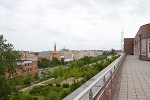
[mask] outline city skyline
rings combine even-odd
[[[67,0],[59,0],[55,1],[49,0],[21,0],[23,1],[18,0],[14,0],[8,1],[0,0],[0,9],[2,13],[0,15],[0,34],[4,35],[4,37],[9,43],[13,44],[16,50],[41,51],[53,50],[55,41],[57,45],[57,51],[65,47],[71,50],[87,50],[102,49],[109,50],[113,48],[117,50],[121,50],[121,32],[124,28],[124,37],[129,38],[134,38],[138,31],[141,26],[150,22],[150,11],[149,7],[150,3],[148,0],[138,0],[134,1],[128,0],[121,0],[123,1],[117,0],[113,1],[109,0],[105,1],[92,0],[73,1]],[[123,22],[123,28],[122,25],[122,20]]]

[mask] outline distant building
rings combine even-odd
[[[22,56],[22,58],[21,59],[17,61],[17,65],[20,65],[20,67],[15,69],[15,73],[17,73],[19,75],[23,75],[25,77],[29,72],[32,76],[33,75],[37,72],[38,72],[37,59],[38,59],[37,56],[33,55],[35,54],[30,54],[29,51],[20,51],[20,53]],[[6,76],[7,77],[11,77],[8,75],[10,75],[7,71]]]
[[[51,51],[50,56],[50,61],[51,61],[53,57],[59,58],[57,59],[60,60],[60,54],[56,49],[56,42],[54,45],[54,51]]]
[[[124,52],[127,54],[134,54],[134,56],[135,56],[142,60],[150,60],[150,24],[146,24],[146,25],[141,26],[136,35],[135,38],[125,38],[124,41]]]
[[[45,51],[41,52],[38,52],[38,56],[37,54],[38,58],[45,58],[49,60],[50,60],[50,51]]]
[[[67,49],[64,47],[64,48],[60,50],[62,51],[67,51],[68,53],[69,49]]]

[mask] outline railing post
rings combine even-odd
[[[89,92],[89,100],[92,100],[93,99],[93,95],[92,88]]]

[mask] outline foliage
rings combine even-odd
[[[112,48],[110,52],[110,54],[115,55],[115,49]]]
[[[65,58],[61,58],[61,63],[64,65],[65,64],[64,59]]]
[[[64,64],[64,62],[62,58],[60,62],[60,60],[57,59],[59,58],[53,57],[51,62],[50,60],[49,60],[45,58],[38,58],[38,68],[44,68],[51,67],[51,68],[59,65]]]
[[[29,73],[27,73],[27,75],[24,79],[24,85],[30,85],[32,81],[32,75]]]
[[[33,77],[35,80],[39,80],[40,76],[39,78],[38,72],[36,72]]]
[[[63,88],[68,88],[69,87],[69,83],[64,83],[63,86]]]
[[[56,68],[54,68],[53,72],[51,72],[52,77],[54,77],[56,79],[55,82],[56,86],[54,85],[53,87],[54,82],[52,82],[49,84],[44,86],[36,87],[38,89],[33,88],[30,92],[31,95],[41,95],[46,96],[45,100],[58,100],[62,99],[68,95],[68,94],[72,92],[78,88],[85,82],[91,78],[102,70],[106,67],[112,62],[120,56],[114,56],[110,59],[107,58],[108,52],[105,53],[107,54],[95,57],[87,57],[83,59],[79,59],[81,60],[71,62],[69,66],[68,64],[68,68],[63,68],[65,67],[60,66]],[[62,76],[63,77],[66,79],[70,77],[72,76],[76,79],[82,77],[82,80],[80,81],[74,81],[74,83],[69,86],[69,84],[67,82],[62,85],[64,86],[61,87],[59,82],[61,81]],[[87,64],[85,63],[90,63],[91,62],[94,64]],[[83,61],[91,61],[89,62],[83,63],[85,62]],[[60,81],[56,82],[59,78]],[[94,62],[96,63],[93,63]],[[87,65],[84,65],[85,64]]]
[[[34,55],[38,56],[39,53],[37,51]]]
[[[0,100],[8,100],[11,96],[13,92],[13,95],[17,95],[18,93],[18,89],[17,91],[15,80],[13,82],[14,77],[12,80],[11,77],[13,77],[15,73],[15,69],[20,66],[17,65],[16,59],[17,60],[21,58],[21,56],[18,51],[12,50],[14,49],[12,44],[6,43],[6,39],[3,39],[3,35],[0,35]],[[6,72],[5,74],[6,71],[8,74],[8,78],[5,77]],[[13,84],[11,83],[12,81],[13,83]]]
[[[54,85],[51,83],[47,84],[52,87]]]
[[[59,96],[58,92],[52,91],[51,90],[48,96],[47,96],[45,100],[60,100],[60,96]]]
[[[38,58],[38,68],[42,68],[53,67],[53,65],[50,60],[49,60],[45,58]]]
[[[57,82],[56,87],[61,87],[60,83],[58,83]]]
[[[66,96],[70,94],[70,90],[69,89],[65,90],[67,89],[63,90],[61,96],[60,95],[60,100],[61,100],[66,97]]]

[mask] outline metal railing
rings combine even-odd
[[[87,94],[89,99],[90,100],[112,100],[112,99],[114,95],[116,90],[116,86],[117,86],[120,73],[121,73],[122,65],[121,65],[124,60],[125,56],[124,52],[115,62],[111,67],[108,68],[110,69],[108,69],[97,79],[84,90],[77,96],[72,100],[82,100],[86,99],[85,100],[88,98],[85,99],[85,95],[87,97]],[[96,84],[101,84],[101,86],[99,86],[97,91],[94,94],[92,90],[95,90],[92,88],[97,87]]]

